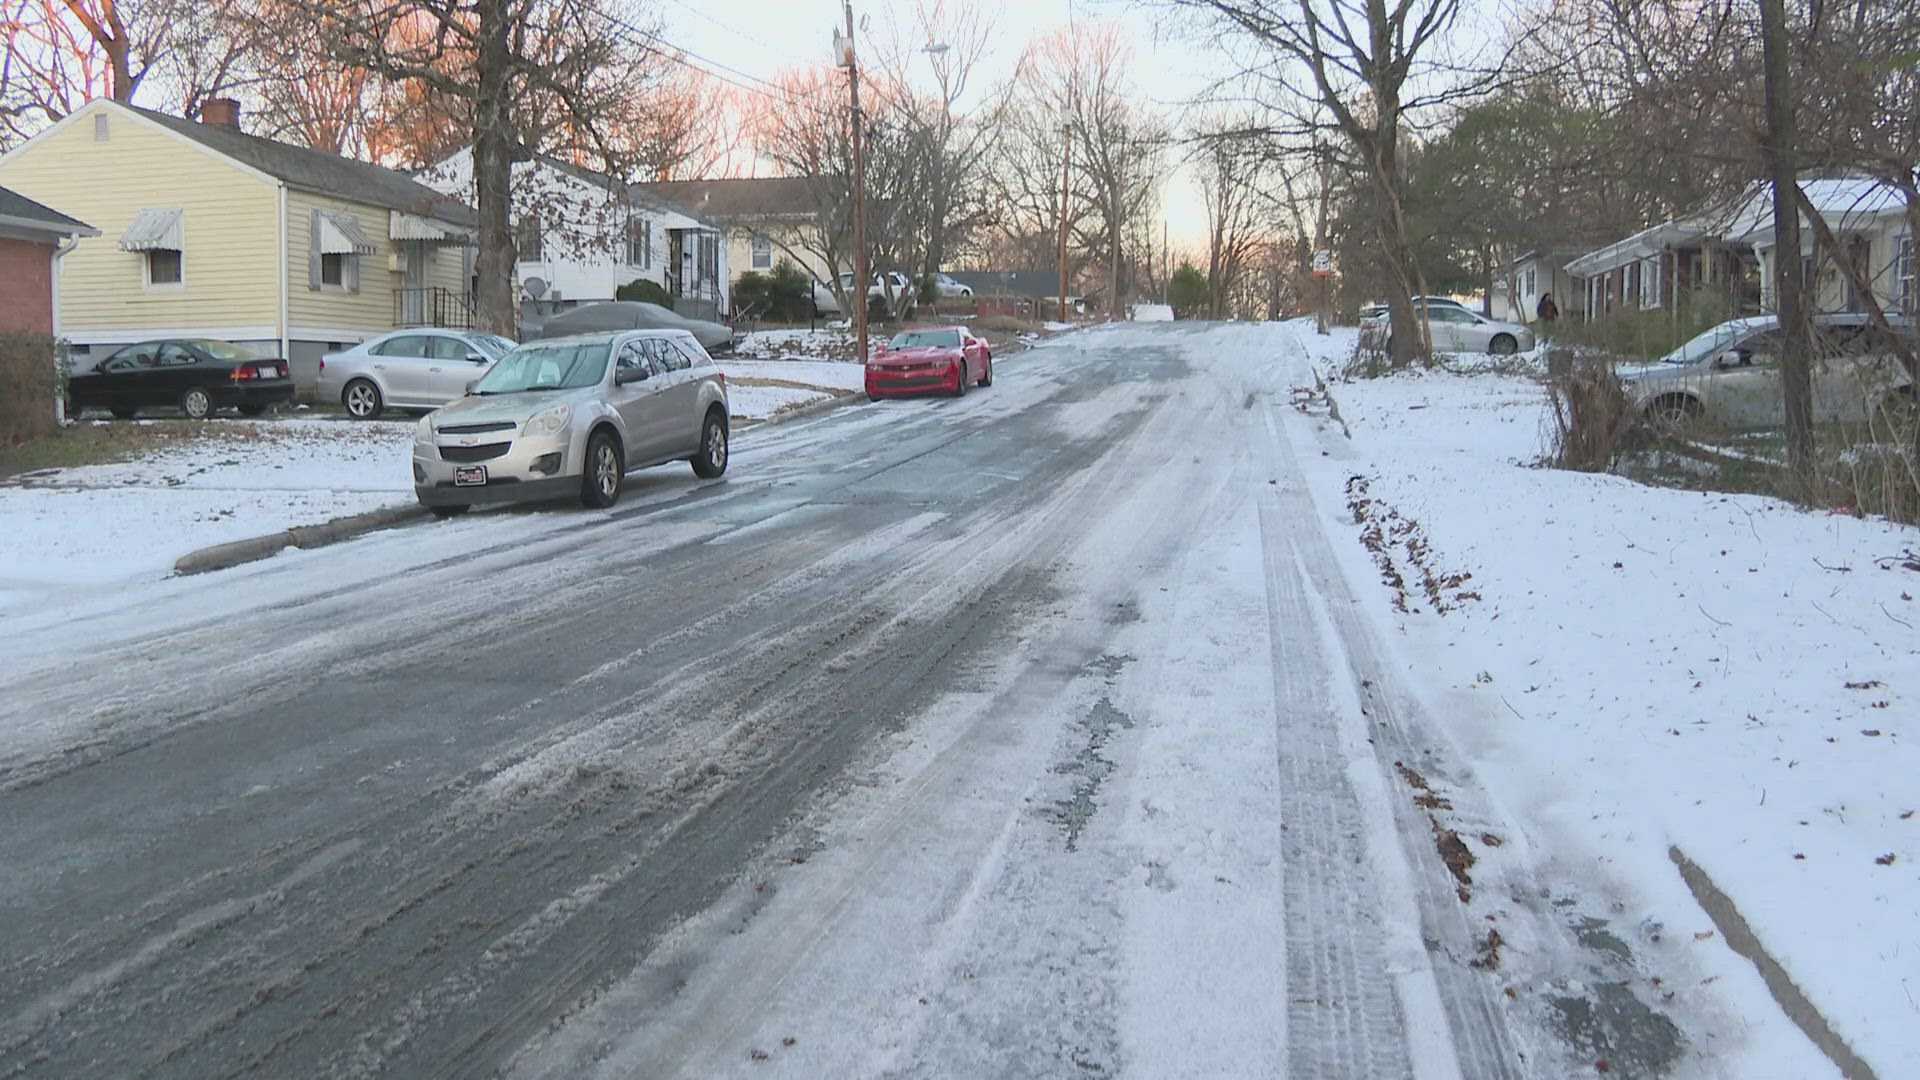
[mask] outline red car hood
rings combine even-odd
[[[958,347],[921,347],[917,348],[892,350],[876,356],[874,362],[877,366],[890,367],[908,367],[944,363],[962,360],[962,349]]]

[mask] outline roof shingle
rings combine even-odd
[[[75,233],[96,233],[94,229],[85,223],[54,210],[7,188],[0,186],[0,217],[24,222],[43,223],[48,231],[71,235]]]
[[[472,210],[395,170],[320,150],[301,147],[245,133],[239,129],[207,124],[129,105],[138,114],[208,148],[299,189],[471,227],[477,220]]]

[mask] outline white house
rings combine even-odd
[[[1619,310],[1669,308],[1689,290],[1711,288],[1725,292],[1740,311],[1773,310],[1775,303],[1772,275],[1774,252],[1771,184],[1755,184],[1731,203],[1656,225],[1568,262],[1567,269],[1582,285],[1588,320]],[[1808,177],[1800,186],[1843,249],[1837,256],[1860,269],[1883,308],[1920,313],[1920,295],[1914,283],[1915,242],[1906,204],[1899,191],[1866,177]],[[1818,238],[1802,215],[1800,260],[1813,289],[1813,308],[1819,311],[1863,311],[1865,301],[1828,253],[1816,251]]]
[[[1838,257],[1861,270],[1878,302],[1884,309],[1914,312],[1920,303],[1915,284],[1914,239],[1904,197],[1895,189],[1865,177],[1803,179],[1801,189],[1843,250]],[[1771,188],[1762,188],[1736,211],[1726,228],[1727,242],[1751,246],[1760,260],[1763,307],[1775,307],[1773,275],[1775,252]],[[1804,280],[1811,280],[1813,308],[1820,311],[1864,311],[1863,298],[1833,259],[1818,258],[1818,278],[1813,277],[1818,236],[1801,214],[1801,262]]]
[[[1539,302],[1544,295],[1552,294],[1561,319],[1584,319],[1588,289],[1567,270],[1568,264],[1580,253],[1576,250],[1543,249],[1525,252],[1508,266],[1505,282],[1496,282],[1496,293],[1502,292],[1498,286],[1505,285],[1504,295],[1496,296],[1495,316],[1529,324],[1536,321]],[[1499,306],[1504,300],[1507,314],[1502,314]]]
[[[543,155],[530,155],[514,163],[512,213],[517,254],[516,279],[523,296],[554,310],[614,299],[618,288],[638,279],[658,284],[689,314],[713,316],[730,308],[727,254],[721,230],[665,201],[611,177]],[[468,147],[417,175],[420,182],[455,198],[473,199],[472,151]]]

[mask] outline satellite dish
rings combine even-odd
[[[540,299],[548,291],[548,285],[541,277],[528,277],[523,283],[523,289],[531,298]]]

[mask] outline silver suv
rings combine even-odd
[[[548,500],[576,495],[588,507],[609,507],[619,500],[626,472],[676,460],[689,460],[696,475],[706,480],[722,476],[727,466],[729,410],[725,377],[690,332],[682,330],[637,330],[543,340],[515,347],[469,388],[464,399],[424,416],[416,430],[412,464],[417,499],[438,514],[450,517],[478,504]]]

